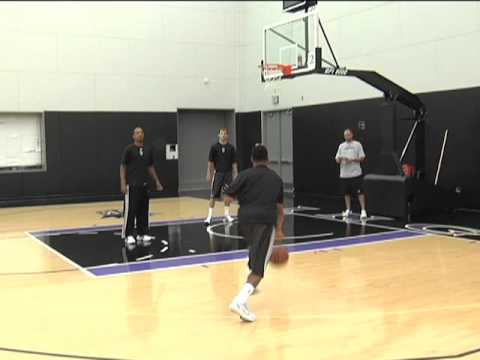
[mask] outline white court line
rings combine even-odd
[[[410,224],[406,224],[405,227],[406,229],[414,231],[422,231],[427,234],[440,236],[452,239],[458,239],[463,240],[468,242],[475,241],[475,242],[479,240],[477,240],[465,237],[468,236],[475,237],[480,236],[480,229],[470,228],[460,226],[444,224],[417,223],[412,223]],[[436,228],[444,228],[448,229],[450,228],[463,229],[465,232],[458,232],[461,234],[453,233],[448,233],[440,231],[432,230],[428,228],[430,226]],[[423,225],[421,229],[414,226],[418,224]],[[471,230],[473,232],[467,232]]]
[[[226,225],[221,223],[209,226],[206,229],[209,234],[212,235],[220,237],[236,239],[244,239],[244,237],[243,236],[235,235],[231,235],[227,234],[219,233],[212,231],[212,228],[218,227],[223,225],[224,226]],[[333,236],[335,234],[332,232],[328,232],[330,233],[325,233],[306,235],[284,237],[283,240],[284,240],[307,239],[321,237]]]
[[[368,227],[372,227],[389,230],[395,231],[402,230],[406,231],[405,230],[414,232],[419,233],[425,233],[418,230],[407,229],[403,227],[401,228],[388,226],[386,225],[373,224],[365,222],[366,223],[359,222],[354,220],[352,221],[339,220],[330,216],[320,214],[314,215],[298,213],[294,213],[295,216],[299,216],[304,217],[317,219],[330,221],[342,223],[347,224],[351,224]]]
[[[96,276],[88,271],[84,268],[56,250],[51,247],[28,232],[24,233],[30,238],[44,247],[56,255],[69,264],[78,269],[82,272],[87,275],[91,278],[96,278]]]

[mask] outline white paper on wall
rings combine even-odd
[[[42,165],[42,149],[41,114],[0,114],[0,168],[5,167],[11,167],[34,166]]]

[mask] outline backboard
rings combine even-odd
[[[309,12],[291,16],[288,20],[266,26],[263,30],[263,63],[265,66],[278,64],[291,66],[291,75],[295,76],[301,74],[315,71],[321,62],[318,58],[319,53],[316,49],[320,47],[319,21],[317,11],[313,10]],[[264,71],[263,75],[266,81],[276,77],[282,76],[284,74]]]
[[[315,6],[318,2],[316,0],[312,1],[313,0],[283,0],[283,11],[288,12],[293,12],[302,11],[311,7]]]

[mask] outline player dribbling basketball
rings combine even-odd
[[[265,146],[258,144],[253,147],[251,158],[254,167],[241,172],[233,183],[224,187],[226,205],[232,202],[237,198],[240,206],[238,214],[239,224],[239,232],[245,239],[249,248],[249,259],[248,264],[250,271],[246,283],[229,306],[231,310],[239,315],[242,320],[252,322],[256,320],[255,314],[248,309],[247,300],[263,278],[266,266],[270,258],[275,238],[278,242],[283,239],[284,208],[283,203],[283,183],[280,177],[272,170],[268,168],[268,152]]]

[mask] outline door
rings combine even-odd
[[[179,182],[179,191],[209,190],[211,185],[207,184],[206,178],[208,155],[211,145],[218,141],[218,133],[220,128],[228,128],[230,137],[230,143],[235,146],[235,118],[233,110],[190,110],[178,109],[178,114]]]
[[[293,160],[292,115],[291,109],[286,110],[263,112],[262,117],[262,142],[267,146],[271,163],[271,168],[278,173],[284,182],[285,191],[293,192]]]

